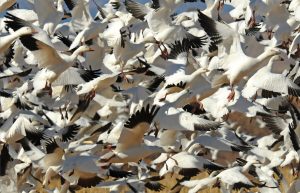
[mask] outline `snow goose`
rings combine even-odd
[[[85,26],[85,24],[90,24],[93,20],[89,8],[89,1],[85,0],[64,0],[67,7],[71,13],[71,15],[72,17],[70,22],[71,28],[74,32],[78,32],[82,30]]]
[[[76,93],[79,95],[90,93],[93,95],[94,95],[98,92],[102,91],[104,89],[109,87],[116,82],[119,76],[119,73],[114,73],[110,74],[103,74],[99,77],[86,83],[80,84],[78,85]]]
[[[143,81],[141,82],[135,87],[130,88],[125,90],[121,90],[121,94],[127,96],[125,95],[129,95],[131,97],[130,114],[134,114],[132,113],[136,111],[136,109],[142,106],[145,100],[153,94],[164,80],[164,76],[158,76],[153,79],[149,81]]]
[[[59,24],[62,19],[64,15],[63,2],[63,0],[58,0],[56,4],[57,8],[55,8],[55,2],[53,1],[48,1],[44,0],[40,1],[34,0],[34,11],[37,13],[38,17],[39,24],[43,29],[45,31],[50,35],[52,35],[55,31],[57,24]],[[44,7],[47,7],[47,9],[44,9]]]
[[[79,156],[74,156],[66,157],[63,161],[62,167],[60,172],[59,172],[65,179],[74,184],[76,184],[82,187],[90,187],[95,186],[100,182],[104,180],[99,176],[99,173],[104,173],[104,170],[103,170],[97,166],[96,161],[96,157],[92,156],[82,155],[77,155]]]
[[[33,34],[37,32],[32,28],[30,27],[23,27],[17,30],[18,31],[13,32],[10,34],[6,36],[1,37],[0,40],[1,44],[0,51],[2,53],[7,50],[16,39],[23,36]]]
[[[218,152],[221,151],[233,151],[240,152],[249,150],[252,147],[249,147],[232,143],[232,142],[220,137],[213,137],[209,135],[206,134],[202,135],[196,136],[187,148],[191,147],[196,144],[198,144],[202,145],[207,148],[211,150],[213,155],[212,156],[213,160],[216,160]]]
[[[153,119],[157,113],[159,109],[155,106],[150,107],[150,105],[146,105],[148,106],[142,108],[142,109],[137,111],[136,113],[132,115],[124,125],[124,127],[120,135],[116,149],[111,153],[114,153],[107,158],[102,157],[102,162],[113,163],[119,163],[136,162],[142,158],[146,157],[156,152],[164,152],[163,148],[156,146],[149,146],[142,143],[144,135],[148,129]],[[129,136],[132,140],[128,141]],[[107,155],[108,157],[110,153]]]
[[[190,188],[191,188],[189,192],[196,192],[205,188],[210,187],[218,182],[222,183],[220,185],[224,187],[227,191],[237,190],[243,188],[244,188],[248,189],[257,186],[261,186],[262,188],[265,184],[260,184],[256,182],[251,182],[247,177],[252,175],[246,175],[248,172],[253,163],[252,162],[248,162],[247,164],[242,167],[240,166],[234,166],[231,168],[225,169],[224,171],[218,172],[214,172],[207,178],[199,180],[195,180],[187,181],[180,183],[182,184]],[[228,176],[232,176],[232,178],[228,178]]]
[[[230,107],[234,105],[239,100],[240,96],[240,92],[235,88],[231,89],[230,87],[222,87],[213,93],[212,91],[212,95],[205,98],[200,101],[200,108],[204,109],[207,113],[212,115],[212,116],[218,120],[222,120],[224,117],[224,115],[228,115],[229,112],[230,114]],[[234,89],[235,93],[235,98],[232,100],[227,100],[227,99],[223,97],[227,95]]]
[[[163,44],[170,44],[175,42],[175,40],[182,42],[182,41],[186,42],[193,47],[201,47],[206,44],[206,36],[198,37],[195,36],[186,31],[182,26],[172,24],[170,16],[170,11],[169,6],[163,7],[158,8],[160,9],[155,10],[147,7],[143,5],[132,0],[124,1],[128,11],[136,17],[143,20],[146,19],[150,30],[152,31],[152,37],[148,37],[148,41],[146,38],[143,42],[157,43],[160,50],[161,50],[163,57],[167,57],[168,54],[166,46]],[[162,50],[161,45],[163,48]],[[164,18],[164,20],[161,19]]]
[[[299,58],[300,58],[300,33],[298,33],[293,40],[290,46],[289,51],[289,57],[290,57],[296,60]]]
[[[66,70],[73,65],[73,63],[80,53],[91,51],[94,49],[86,45],[81,46],[74,51],[71,55],[62,54],[57,52],[57,51],[43,43],[38,41],[33,38],[29,37],[29,38],[22,41],[26,44],[30,44],[34,47],[30,47],[32,52],[37,60],[38,62],[38,66],[43,69],[38,72],[34,78],[33,82],[35,90],[47,89],[51,89],[51,84]]]
[[[30,37],[35,39],[50,47],[54,48],[54,46],[50,38],[46,32],[37,26],[29,22],[19,18],[9,13],[6,13],[5,17],[8,19],[4,21],[7,28],[10,28],[16,31],[21,28],[24,27],[30,27],[34,29],[36,33],[35,33],[32,35],[27,35],[22,37],[21,42],[23,43],[24,40],[25,44],[24,46],[26,47],[26,40]],[[30,43],[29,45],[27,41],[27,46],[30,47]],[[57,49],[59,49],[58,47]]]
[[[45,172],[47,171],[49,167],[54,166],[58,166],[63,163],[62,162],[62,158],[64,154],[64,150],[59,146],[58,145],[55,139],[48,139],[44,144],[45,152],[44,152],[39,148],[41,147],[37,147],[30,142],[25,136],[24,138],[18,141],[22,146],[24,150],[24,154],[29,158],[32,163],[34,167],[40,168]]]
[[[26,137],[30,140],[32,140],[36,143],[34,144],[40,144],[40,140],[44,139],[43,138],[43,129],[41,128],[35,127],[39,125],[37,121],[37,123],[32,122],[32,120],[26,118],[21,116],[19,116],[14,123],[11,128],[7,131],[5,139],[7,143],[13,143],[25,137]]]
[[[208,160],[202,157],[195,155],[194,156],[194,151],[198,150],[200,146],[194,146],[193,149],[191,147],[188,151],[183,151],[172,156],[168,158],[164,165],[159,172],[159,175],[162,176],[170,172],[175,172],[173,171],[177,168],[175,167],[185,169],[192,168],[200,170],[206,170],[204,169],[211,170],[219,170],[223,169],[223,167]]]
[[[267,66],[264,67],[258,70],[247,82],[246,86],[243,91],[243,96],[247,98],[254,97],[259,89],[262,89],[262,97],[266,97],[268,98],[273,96],[277,96],[282,94],[295,96],[298,97],[300,93],[300,87],[297,85],[290,79],[282,74],[280,74],[272,73],[272,66],[274,62],[275,61],[282,60],[281,56],[276,55],[271,58]]]
[[[182,43],[176,41],[174,45],[171,46],[171,51],[168,57],[168,60],[166,68],[165,77],[165,83],[163,89],[159,92],[158,97],[162,95],[162,91],[165,95],[165,96],[159,100],[165,99],[167,95],[171,94],[175,92],[178,92],[186,88],[189,88],[194,89],[198,83],[199,78],[197,78],[209,70],[203,68],[199,68],[194,71],[190,74],[187,74],[186,71],[188,61],[187,60],[188,55],[187,54],[188,49],[184,47],[186,46]]]
[[[162,101],[166,99],[167,95],[180,91],[184,89],[189,88],[193,90],[197,93],[202,94],[202,97],[206,96],[207,90],[211,88],[209,83],[204,81],[202,75],[208,70],[202,67],[191,70],[193,72],[189,73],[187,72],[187,68],[189,64],[188,61],[188,48],[183,44],[185,43],[175,42],[175,44],[171,46],[171,51],[168,57],[168,60],[164,63],[166,64],[165,71],[165,83],[163,87],[157,94],[154,101]],[[198,83],[203,80],[204,82],[198,87]],[[213,89],[214,91],[217,89]]]
[[[161,128],[168,129],[173,130],[171,129],[182,131],[190,130],[191,131],[197,130],[204,131],[214,130],[220,126],[220,123],[205,119],[204,117],[201,117],[197,115],[194,115],[181,109],[177,108],[177,106],[181,107],[180,104],[185,102],[183,101],[187,100],[191,95],[193,93],[187,90],[182,90],[181,92],[173,94],[173,98],[171,94],[167,99],[172,97],[171,101],[161,106],[161,108],[158,112],[156,117],[154,118],[154,122]]]
[[[245,71],[250,69],[256,66],[264,60],[273,55],[278,53],[271,49],[268,49],[259,56],[260,57],[255,58],[249,57],[245,55],[241,48],[239,35],[230,27],[226,24],[215,21],[205,15],[200,11],[198,11],[199,22],[214,44],[212,45],[220,44],[223,40],[223,44],[229,54],[222,63],[226,64],[226,66],[222,66],[222,68],[230,68],[231,64],[238,61],[245,61],[245,64],[249,63],[249,65],[237,65],[242,67],[239,69],[235,70],[236,72]],[[226,73],[222,76],[225,78]],[[232,77],[231,79],[235,78],[237,77]],[[250,63],[252,64],[250,68]],[[231,84],[232,82],[234,80],[231,80]],[[240,58],[241,60],[236,59]],[[246,68],[248,69],[241,69]]]
[[[26,70],[19,72],[13,72],[9,71],[10,69],[5,70],[2,77],[0,73],[0,79],[2,79],[4,83],[5,84],[4,89],[10,89],[12,88],[21,86],[22,83],[23,85],[23,81],[25,81],[28,77],[32,70],[30,67],[28,70]]]
[[[226,58],[224,62],[227,61],[227,69],[223,74],[218,77],[215,78],[212,83],[212,87],[216,87],[221,86],[225,84],[229,84],[233,89],[233,86],[237,84],[245,77],[259,68],[263,62],[263,61],[267,60],[271,57],[280,53],[279,51],[272,49],[268,49],[261,54],[256,58],[253,58],[245,55],[241,49],[234,54],[230,55]],[[232,88],[232,91],[228,97],[228,100],[233,100],[234,98],[234,91]]]
[[[19,18],[24,18],[22,19],[31,23],[35,23],[35,25],[38,20],[38,17],[35,11],[30,9],[24,9],[18,8],[20,9],[16,9],[10,10],[7,12]]]
[[[95,21],[100,20],[102,20],[102,22],[106,22],[111,20],[112,19],[118,17],[115,14],[116,11],[115,11],[113,7],[109,2],[107,3],[102,7],[100,6],[93,0],[93,2],[95,5],[98,11],[98,12],[94,18]]]
[[[299,165],[299,152],[300,154],[299,138],[294,130],[295,128],[295,126],[291,126],[291,123],[288,128],[286,128],[280,133],[283,137],[284,145],[287,149],[287,153],[285,159],[281,164],[281,167],[291,164],[293,172],[293,175],[299,175],[299,167],[296,165]]]

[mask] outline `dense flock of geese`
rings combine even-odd
[[[289,192],[300,192],[299,170],[300,140],[300,114],[298,102],[300,95],[300,0],[294,0],[194,0],[153,0],[143,4],[135,0],[110,0],[106,3],[95,0],[27,0],[29,5],[26,9],[15,0],[0,0],[0,9],[2,16],[0,23],[1,36],[0,43],[1,60],[0,65],[0,173],[2,181],[0,192],[36,192],[38,186],[46,192],[75,192],[83,188],[106,188],[113,192],[146,192],[150,190],[157,192],[180,192],[183,187],[187,187],[189,193],[219,187],[221,192],[242,191],[256,191],[264,193]],[[175,178],[177,183],[172,188],[163,183],[163,178]],[[61,185],[54,188],[49,185],[53,178],[58,178]],[[95,16],[90,11],[90,6],[98,8]],[[247,131],[245,125],[248,121],[253,124]],[[203,178],[196,177],[200,173],[206,173]],[[292,175],[292,181],[285,178]],[[246,121],[241,125],[241,118]]]

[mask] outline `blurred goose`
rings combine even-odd
[[[206,170],[204,169],[211,170],[221,170],[223,167],[208,160],[202,157],[193,154],[200,146],[196,147],[197,146],[194,147],[189,149],[188,152],[184,151],[181,152],[174,155],[167,159],[167,160],[164,165],[159,172],[160,176],[162,176],[170,172],[172,172],[177,168],[191,168],[201,170]]]
[[[221,41],[226,37],[228,39],[232,39],[232,43],[229,55],[225,56],[221,63],[221,68],[226,70],[222,75],[216,76],[212,82],[212,87],[219,87],[225,84],[229,84],[231,86],[232,90],[228,97],[228,100],[234,100],[234,93],[233,86],[239,83],[243,78],[247,76],[252,72],[259,68],[264,61],[269,59],[273,56],[279,54],[279,51],[274,49],[270,49],[265,50],[262,54],[255,58],[245,55],[241,47],[239,36],[234,32],[230,28],[224,24],[213,20],[206,16],[200,11],[198,12],[199,18],[199,22],[206,32],[211,37],[213,41],[217,43]],[[227,34],[222,30],[224,30],[234,33],[232,34]],[[210,32],[209,29],[213,29]]]
[[[156,146],[150,146],[143,144],[143,137],[147,130],[148,130],[153,118],[157,113],[157,111],[160,109],[155,106],[150,108],[150,105],[145,106],[130,117],[126,123],[124,124],[124,128],[121,133],[116,148],[112,153],[114,153],[108,158],[102,158],[104,162],[113,163],[119,163],[136,162],[142,158],[146,157],[156,152],[164,152],[164,149]],[[129,137],[135,140],[127,140]]]
[[[202,47],[206,42],[206,36],[198,37],[193,35],[188,32],[182,27],[178,25],[172,25],[170,18],[170,6],[161,7],[156,10],[147,7],[142,4],[136,2],[132,0],[126,0],[125,3],[127,10],[131,13],[136,17],[143,20],[145,19],[147,21],[149,28],[152,32],[151,35],[144,39],[144,42],[158,43],[159,48],[161,51],[164,58],[168,55],[166,46],[163,44],[170,44],[176,42],[174,41],[187,42],[194,47]],[[175,5],[178,3],[176,1]],[[162,22],[162,18],[164,19]],[[163,48],[162,50],[161,45]],[[180,39],[177,38],[180,37]]]
[[[34,0],[34,9],[38,16],[39,25],[43,28],[44,32],[45,31],[50,35],[52,35],[55,31],[56,27],[60,22],[62,19],[64,15],[63,2],[63,0],[58,0],[55,6],[55,2],[54,2],[43,0],[40,1]],[[47,9],[44,9],[44,7],[47,7]]]
[[[218,181],[225,185],[226,189],[232,190],[233,189],[240,189],[243,187],[248,188],[255,187],[255,185],[242,173],[246,171],[245,167],[244,169],[238,166],[232,168],[230,168],[223,171],[218,174],[216,172],[212,174],[207,178],[205,180],[201,180],[187,181],[182,183],[182,184],[191,188],[192,188],[190,192],[196,192],[207,187],[209,187],[213,185]],[[228,178],[228,175],[232,175],[233,178]],[[248,165],[245,166],[249,167]]]
[[[176,108],[178,105],[180,108],[180,103],[184,103],[183,101],[188,99],[188,98],[191,94],[191,92],[187,90],[182,90],[181,92],[174,94],[173,93],[172,101],[161,106],[161,108],[158,112],[157,116],[154,119],[154,121],[160,128],[165,129],[172,129],[181,131],[185,131],[188,130],[193,131],[197,130],[204,131],[214,130],[220,126],[220,123],[205,119],[204,117],[197,116],[185,111],[182,109]],[[172,95],[168,95],[170,99]],[[176,95],[178,96],[173,96]]]
[[[45,88],[46,89],[51,88],[51,84],[65,71],[70,67],[72,66],[75,60],[79,55],[80,54],[84,52],[92,51],[94,50],[90,47],[86,45],[81,46],[74,51],[71,55],[61,54],[52,48],[40,42],[30,38],[31,39],[25,40],[28,41],[34,41],[30,43],[36,42],[35,43],[35,48],[31,50],[38,62],[38,66],[43,69],[37,73],[33,81],[34,81],[34,87],[37,91],[38,90]],[[45,56],[49,56],[47,57],[42,57],[41,59],[41,55]]]

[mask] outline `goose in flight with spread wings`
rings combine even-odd
[[[153,119],[157,113],[160,107],[147,105],[147,106],[138,111],[134,114],[125,122],[123,130],[122,130],[115,150],[113,150],[112,155],[109,151],[108,155],[102,156],[100,161],[108,163],[120,163],[135,162],[156,152],[164,152],[163,148],[156,146],[149,146],[143,143],[144,135],[148,130]],[[104,158],[104,157],[110,155],[110,157]],[[132,140],[127,140],[130,138]]]

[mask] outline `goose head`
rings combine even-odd
[[[275,48],[271,48],[266,50],[256,58],[260,61],[262,61],[268,58],[269,60],[270,58],[271,57],[276,55],[280,55],[281,52],[277,49]]]
[[[87,52],[94,51],[94,50],[91,46],[85,45],[81,45],[83,46],[80,46],[75,50],[73,54],[77,56],[78,55],[82,53]]]
[[[28,27],[23,27],[21,28],[14,33],[16,33],[21,36],[24,35],[28,35],[38,33],[34,28]]]
[[[284,59],[279,55],[276,55],[272,56],[273,57],[269,60],[272,61],[284,61]]]
[[[78,47],[76,51],[78,54],[91,51],[94,51],[94,49],[90,48],[92,47],[87,45],[83,45],[79,47]]]
[[[183,90],[177,93],[175,93],[168,95],[166,99],[171,103],[175,103],[179,106],[182,106],[188,102],[186,101],[192,97],[194,93],[191,90],[187,89],[183,89]],[[181,104],[182,103],[184,104]]]
[[[271,56],[279,55],[281,53],[279,49],[273,48],[266,51],[266,52]]]

